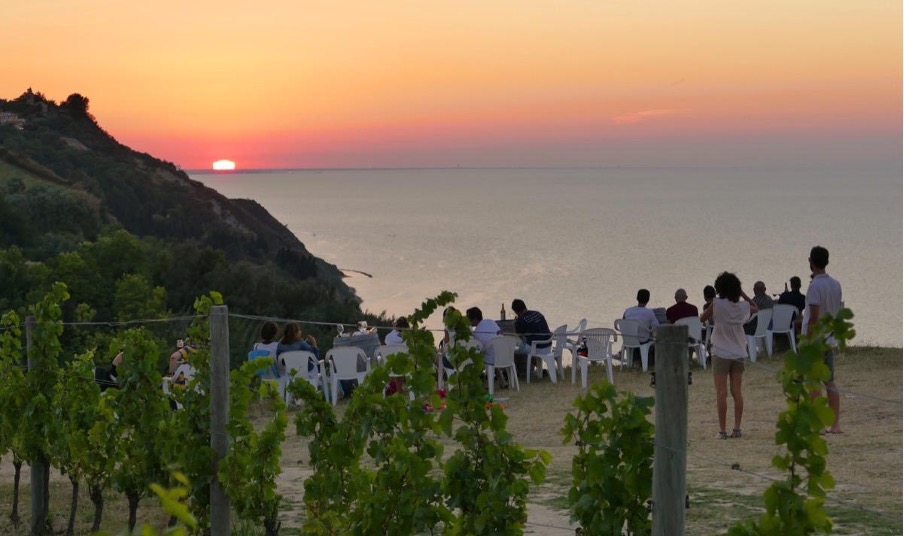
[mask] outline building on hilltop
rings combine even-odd
[[[22,131],[24,128],[25,121],[16,114],[11,112],[0,112],[0,126],[6,125],[10,125]]]

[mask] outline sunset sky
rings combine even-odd
[[[758,2],[589,0],[314,2],[297,0],[245,2],[159,0],[154,2],[3,0],[3,29],[0,33],[0,98],[13,99],[30,87],[57,102],[76,92],[88,97],[97,121],[120,142],[188,169],[209,168],[214,160],[235,159],[239,168],[481,166],[724,165],[901,164],[902,102],[902,3],[898,0],[767,0]]]

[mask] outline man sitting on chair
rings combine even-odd
[[[673,324],[682,318],[689,317],[699,317],[698,308],[691,304],[687,303],[687,293],[684,288],[680,288],[675,291],[675,297],[676,304],[670,307],[666,311],[666,316],[669,323]]]
[[[549,339],[552,335],[544,315],[537,311],[528,310],[523,300],[519,299],[514,299],[511,304],[511,308],[516,316],[514,327],[517,334],[522,336],[523,341],[516,353],[529,354],[531,347],[531,341]],[[549,348],[550,343],[539,344],[537,348]]]
[[[640,324],[640,331],[639,336],[641,345],[649,342],[654,329],[660,325],[654,312],[650,309],[646,307],[650,299],[650,292],[646,289],[639,289],[636,296],[638,304],[625,310],[623,318],[629,320],[637,320]],[[640,364],[640,349],[635,347],[633,361]],[[651,347],[649,355],[649,366],[654,365],[654,353],[655,347]]]

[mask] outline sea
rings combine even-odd
[[[686,288],[690,303],[701,305],[703,288],[725,270],[737,274],[749,296],[756,281],[763,281],[770,295],[779,295],[792,275],[809,281],[808,251],[820,244],[830,251],[829,274],[841,281],[845,305],[854,311],[855,345],[902,347],[902,168],[882,170],[762,168],[499,168],[262,170],[226,173],[193,171],[190,176],[229,198],[254,199],[297,236],[311,253],[340,268],[362,301],[362,310],[394,316],[411,314],[426,299],[446,290],[457,293],[457,308],[480,307],[485,317],[498,318],[516,297],[545,315],[552,329],[565,323],[571,329],[584,317],[590,327],[611,327],[643,287],[651,291],[650,308],[672,306],[676,288]],[[441,329],[441,322],[436,314],[427,321],[428,328]]]

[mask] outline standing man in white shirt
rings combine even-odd
[[[826,267],[829,261],[829,252],[825,247],[815,246],[810,251],[809,262],[812,273],[812,278],[806,294],[807,332],[811,331],[820,317],[826,315],[836,315],[842,307],[842,289],[840,283],[826,273]],[[835,417],[832,427],[826,432],[836,434],[842,433],[840,426],[840,396],[835,382],[834,349],[838,345],[831,333],[826,340],[831,349],[825,353],[825,362],[830,371],[829,378],[824,382],[829,407],[833,410]],[[821,390],[811,391],[811,397],[821,396]]]

